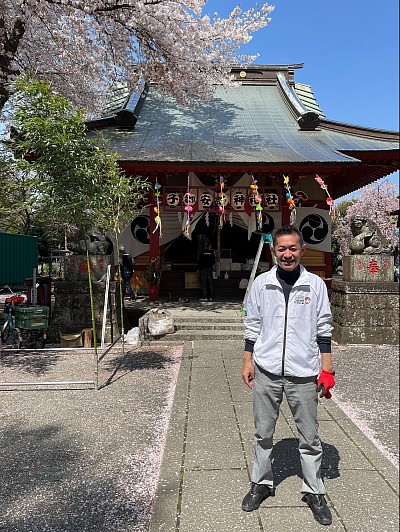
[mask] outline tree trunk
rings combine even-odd
[[[12,77],[18,75],[20,71],[13,69],[13,63],[17,54],[18,48],[25,31],[25,23],[20,19],[16,19],[11,30],[7,31],[5,27],[5,21],[3,17],[0,17],[0,33],[1,37],[0,44],[0,50],[3,50],[0,54],[0,112],[2,111],[11,94],[8,83],[12,80]]]

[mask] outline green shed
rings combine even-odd
[[[23,283],[26,278],[32,278],[33,268],[38,268],[38,238],[33,236],[21,235],[4,233],[0,233],[0,285],[11,284],[18,284]]]

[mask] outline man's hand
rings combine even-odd
[[[326,399],[330,399],[332,396],[329,390],[335,386],[334,371],[331,371],[323,369],[322,370],[318,380],[317,394],[319,391],[319,397],[321,398],[325,396]]]
[[[253,388],[255,375],[254,366],[252,360],[252,353],[245,351],[244,355],[242,371],[242,378],[245,384],[251,389]]]

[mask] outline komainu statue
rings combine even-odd
[[[90,228],[85,231],[79,230],[74,237],[68,244],[69,249],[76,254],[82,255],[86,254],[86,245],[87,247],[90,254],[109,255],[113,252],[113,245],[110,239],[103,234],[98,228]],[[86,234],[86,244],[85,246],[85,234]]]
[[[379,254],[389,254],[393,251],[393,247],[383,235],[376,223],[362,216],[358,215],[352,218],[351,223],[351,229],[353,237],[350,244],[351,255],[362,254],[366,255]]]

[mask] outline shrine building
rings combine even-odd
[[[163,269],[159,291],[160,297],[200,297],[200,291],[196,271],[199,250],[206,240],[210,241],[217,254],[214,294],[216,299],[239,297],[245,293],[239,287],[240,280],[248,278],[263,233],[269,233],[292,220],[302,233],[308,248],[301,261],[308,269],[329,281],[331,277],[331,217],[329,213],[332,201],[399,170],[399,133],[336,122],[325,117],[309,86],[295,81],[295,71],[304,65],[258,65],[232,67],[232,74],[239,83],[231,86],[217,86],[213,97],[190,108],[179,105],[175,100],[160,93],[155,85],[144,85],[141,91],[131,95],[122,87],[103,117],[86,123],[89,129],[101,129],[114,151],[118,153],[120,166],[128,175],[148,177],[153,186],[148,206],[121,234],[120,240],[135,258],[135,287],[144,294],[148,288],[143,271],[153,258],[161,257]],[[264,271],[273,264],[268,245],[263,250],[260,265]],[[290,208],[285,178],[296,209]],[[161,231],[156,219],[158,209],[161,220]]]

